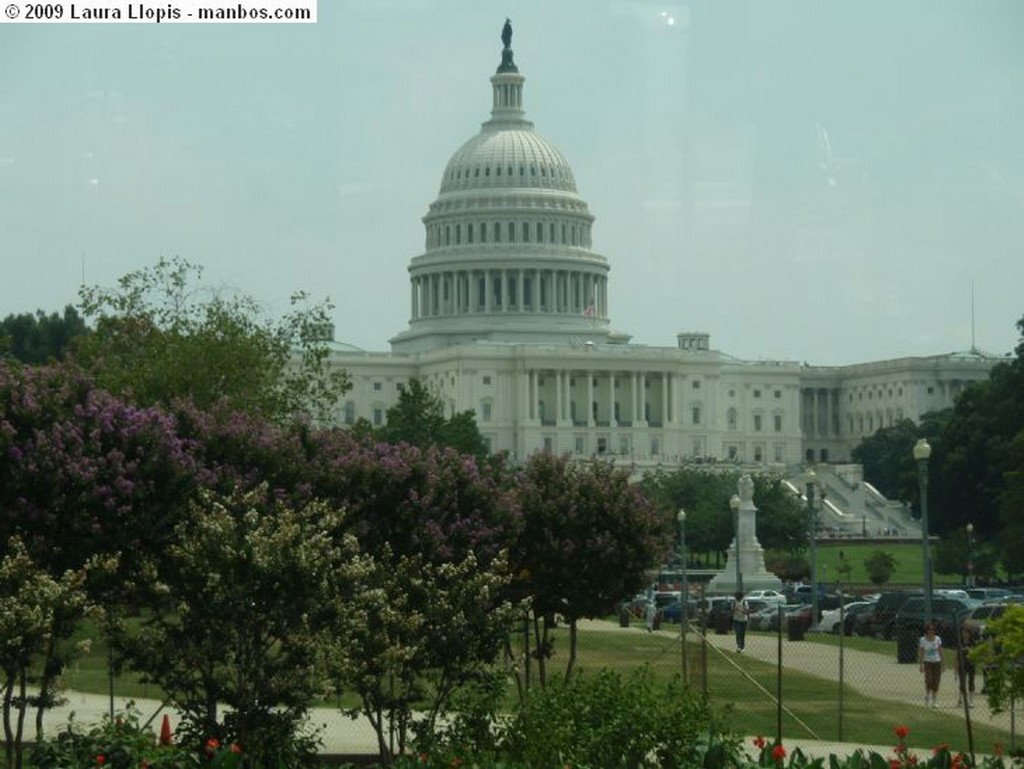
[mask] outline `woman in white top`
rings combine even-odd
[[[926,693],[925,703],[926,707],[935,707],[937,694],[942,674],[942,640],[936,633],[935,624],[929,623],[925,628],[924,634],[919,640],[918,658],[920,671],[924,673]]]

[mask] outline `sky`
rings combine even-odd
[[[271,317],[284,314],[294,290],[333,301],[337,338],[368,350],[388,350],[388,339],[408,327],[410,303],[407,263],[424,248],[423,216],[436,196],[447,159],[488,120],[503,19],[511,15],[527,119],[566,156],[595,221],[592,248],[610,261],[610,324],[643,345],[674,346],[679,331],[710,332],[713,347],[740,358],[835,365],[977,348],[1000,356],[1014,350],[1024,309],[1024,4],[1016,0],[748,0],[612,0],[320,0],[316,25],[3,25],[0,34],[0,314],[58,310],[76,302],[80,284],[114,286],[119,276],[173,255],[203,266],[208,286],[257,298]]]

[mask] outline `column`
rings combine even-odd
[[[662,424],[666,427],[670,424],[674,423],[674,413],[671,409],[669,378],[670,376],[668,372],[662,372],[661,376],[662,392]]]
[[[615,427],[617,424],[615,417],[615,385],[616,381],[614,372],[609,372],[609,399],[608,403],[609,415],[609,425]]]
[[[484,269],[484,312],[488,314],[491,312],[492,303],[491,300],[491,271]]]
[[[556,425],[561,424],[562,420],[562,379],[563,373],[560,369],[555,372],[555,418],[554,420]]]
[[[539,395],[538,388],[538,374],[536,369],[531,369],[529,373],[530,399],[530,419],[535,421],[539,419],[538,406]]]
[[[647,426],[647,411],[646,407],[647,403],[646,388],[647,381],[645,372],[640,372],[638,380],[639,388],[638,392],[639,396],[638,407],[639,405],[638,423],[643,426]]]
[[[590,370],[586,371],[587,381],[587,392],[586,415],[586,424],[590,427],[594,426],[593,406],[594,400],[594,389],[593,385],[594,381],[594,372]]]

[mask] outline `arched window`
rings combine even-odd
[[[727,425],[729,430],[737,430],[737,410],[734,408],[729,408],[727,412]]]

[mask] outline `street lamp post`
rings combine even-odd
[[[968,551],[967,570],[967,583],[968,587],[975,587],[973,551],[973,536],[974,528],[972,522],[968,522],[966,527]]]
[[[926,625],[932,621],[932,566],[929,542],[928,507],[927,501],[928,481],[928,462],[931,452],[931,448],[926,439],[921,438],[916,443],[913,449],[913,455],[918,465],[918,475],[919,483],[923,558],[924,580],[924,612]]]
[[[818,593],[816,559],[816,518],[814,506],[814,486],[817,478],[812,467],[808,469],[804,476],[808,514],[809,541],[811,554],[812,620],[812,627],[815,627],[818,621]]]
[[[686,648],[686,638],[688,626],[688,612],[689,602],[687,553],[685,539],[685,527],[686,513],[684,509],[679,509],[677,516],[679,531],[680,554],[682,565],[682,587],[680,599],[681,609],[680,619],[681,627],[681,650],[683,679],[684,683],[688,682],[688,668]]]
[[[735,541],[736,579],[736,591],[744,594],[741,564],[739,518],[740,505],[741,501],[738,494],[733,494],[730,500],[730,506],[733,512],[734,521]]]

